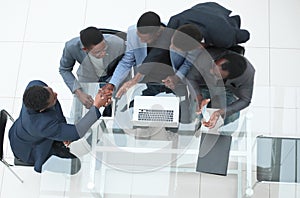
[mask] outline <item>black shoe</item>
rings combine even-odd
[[[24,162],[20,159],[15,157],[14,160],[14,165],[19,166],[34,166],[34,164],[32,163],[28,163]]]

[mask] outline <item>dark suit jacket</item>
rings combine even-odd
[[[231,11],[214,2],[207,2],[198,4],[191,8],[171,17],[167,26],[169,28],[176,29],[182,25],[187,24],[196,24],[199,28],[204,38],[206,44],[211,45],[218,47],[222,47],[227,48],[231,47],[239,43],[243,43],[249,40],[250,35],[248,31],[240,29],[240,17],[237,15],[229,17]]]
[[[78,126],[67,124],[60,105],[58,100],[54,106],[42,112],[37,112],[33,110],[27,109],[23,103],[19,117],[12,126],[9,131],[9,137],[12,150],[15,156],[25,162],[28,163],[34,164],[35,171],[40,172],[43,164],[50,156],[50,152],[54,141],[74,141],[79,139],[87,130],[91,126],[100,116],[100,111],[92,107],[90,111],[98,112],[96,117],[96,113],[89,118],[90,122],[88,123],[85,121],[86,126],[83,130],[82,124]],[[28,88],[35,85],[47,86],[44,82],[35,80],[30,82],[27,87]]]

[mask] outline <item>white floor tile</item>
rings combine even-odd
[[[171,16],[173,16],[187,9],[188,9],[197,4],[198,3],[195,3],[190,1],[184,2],[186,1],[174,0],[166,0],[162,1],[158,0],[146,0],[146,10],[153,11],[159,15],[161,19],[161,21],[168,23],[169,20]],[[167,7],[168,7],[168,9],[164,9]]]
[[[293,198],[298,198],[299,196],[299,185],[291,183],[279,183],[281,184],[275,183],[270,185],[270,197],[273,198],[282,198],[286,197]]]
[[[104,194],[121,195],[130,195],[131,193],[131,189],[132,185],[133,177],[132,173],[124,172],[116,170],[110,169],[102,169],[101,172],[103,173],[99,176],[101,177],[101,181],[96,185],[101,185],[101,190]]]
[[[295,86],[299,87],[300,86],[299,69],[297,64],[296,63],[298,62],[298,58],[300,55],[300,49],[271,49],[270,54],[270,78],[271,86],[288,86],[295,87]]]
[[[4,109],[11,114],[12,114],[13,106],[14,99],[13,97],[9,98],[0,97],[0,110]]]
[[[84,19],[86,0],[81,1],[63,0],[65,1],[55,0],[48,0],[42,1],[36,0],[32,0],[26,28],[25,41],[51,42],[64,42],[78,35],[84,24]]]
[[[270,196],[270,185],[268,184],[262,183],[258,183],[260,184],[257,184],[253,190],[254,191],[253,194],[252,198],[274,198]]]
[[[271,1],[270,4],[270,43],[271,47],[282,48],[298,48],[299,50],[300,44],[300,39],[298,35],[300,34],[300,27],[297,25],[295,25],[296,21],[295,20],[296,18],[300,18],[299,7],[300,9],[300,2],[298,1],[294,1],[290,0],[285,2],[281,1]],[[288,36],[284,38],[284,42],[280,39],[277,38],[282,38],[282,32],[283,30],[287,32],[289,32],[289,36]]]
[[[271,107],[288,108],[296,108],[297,106],[297,91],[296,87],[270,87],[270,95]]]
[[[2,57],[1,59],[2,69],[6,68],[2,72],[2,74],[0,80],[0,84],[2,85],[0,88],[0,97],[14,97],[15,95],[16,88],[15,86],[18,79],[19,69],[22,50],[22,43],[20,42],[0,42],[0,53]]]
[[[155,172],[146,172],[139,174],[134,174],[133,177],[132,188],[131,195],[135,195],[150,196],[158,197],[161,196],[168,196],[174,189],[176,185],[175,182],[174,178],[171,179],[171,173],[169,172],[159,172],[153,171]]]
[[[295,88],[297,89],[297,94],[296,98],[297,104],[297,108],[300,109],[300,87]]]
[[[10,171],[6,169],[4,173],[3,180],[4,181],[2,187],[2,189],[0,197],[26,197],[37,198],[39,197],[40,181],[40,174],[34,172],[33,167],[23,167],[17,166],[19,167],[12,167],[17,174],[24,180],[24,183],[21,183]]]
[[[200,197],[203,198],[219,197],[228,198],[237,197],[237,177],[234,175],[220,176],[205,174],[201,174],[201,180]]]
[[[62,78],[58,71],[59,63],[63,49],[63,44],[59,43],[26,43],[24,46],[24,50],[22,58],[21,66],[20,71],[16,96],[22,96],[25,88],[31,80],[41,80],[48,84],[51,88],[53,83],[63,82]]]
[[[5,168],[4,164],[1,163],[0,166],[0,178],[2,178],[4,177],[4,173],[6,166]],[[0,193],[2,190],[3,179],[1,179],[0,182]]]
[[[255,86],[253,92],[252,100],[250,106],[251,107],[270,107],[270,87],[268,86]]]
[[[297,128],[296,133],[297,136],[300,136],[300,109],[297,109],[297,119],[296,117],[297,121],[296,119],[297,124]]]
[[[272,108],[271,111],[271,135],[288,136],[293,136],[298,135],[297,132],[297,113],[296,109],[284,109]]]
[[[23,41],[25,30],[27,20],[28,10],[31,1],[29,0],[13,0],[9,1],[0,1],[0,19],[1,17],[0,24],[1,29],[0,34],[0,41]]]
[[[257,47],[268,47],[269,45],[269,9],[269,0],[262,0],[240,1],[235,1],[220,0],[216,1],[228,9],[233,11],[231,15],[240,15],[241,19],[241,28],[250,31],[250,39],[245,44],[246,46]],[[253,15],[253,10],[249,7],[255,7],[255,15]]]
[[[127,31],[128,27],[137,23],[137,21],[140,16],[145,10],[145,0],[130,0],[130,2],[126,1],[104,1],[106,2],[95,0],[89,0],[87,4],[86,13],[85,27],[94,26],[100,28],[117,29],[115,30]],[[132,6],[127,6],[130,4]]]
[[[271,120],[270,122],[271,117],[271,113],[270,108],[258,107],[251,107],[251,111],[253,114],[253,116],[251,122],[252,133],[252,137],[254,137],[257,135],[267,135],[271,133]]]
[[[253,66],[255,70],[255,74],[254,83],[255,86],[269,86],[270,84],[270,69],[269,50],[268,48],[260,48],[246,47],[245,50],[245,56]],[[255,87],[254,90],[255,92]]]

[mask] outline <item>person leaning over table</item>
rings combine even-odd
[[[221,115],[224,119],[224,125],[235,120],[239,117],[239,112],[250,104],[252,99],[253,89],[255,70],[251,63],[243,56],[235,52],[225,48],[209,47],[204,48],[204,47],[201,43],[201,34],[197,26],[190,24],[185,24],[176,30],[171,40],[171,51],[178,52],[173,55],[180,54],[194,54],[192,58],[187,60],[183,55],[180,60],[172,61],[172,63],[180,63],[172,66],[177,70],[181,67],[183,62],[188,61],[192,63],[192,66],[184,78],[191,85],[192,89],[196,96],[198,103],[198,108],[197,113],[200,114],[202,107],[211,101],[211,108],[218,108],[204,124],[205,127],[213,128]],[[167,77],[164,81],[166,86],[170,86]],[[180,58],[180,56],[171,56],[171,59]]]
[[[127,33],[127,48],[125,53],[123,57],[120,61],[115,70],[112,77],[109,82],[105,87],[112,90],[117,90],[116,97],[119,98],[131,87],[137,83],[144,79],[147,82],[153,82],[152,79],[147,79],[139,73],[137,68],[140,67],[146,57],[155,49],[160,47],[161,36],[166,26],[161,22],[159,15],[152,11],[148,11],[141,15],[138,20],[137,24],[129,27]],[[165,56],[155,63],[158,65],[162,65],[166,66],[166,70],[173,72],[169,56]],[[156,86],[148,85],[148,89],[144,91],[145,95],[155,95],[161,92],[160,90],[156,90]],[[130,74],[132,68],[134,68],[135,76],[130,80],[126,81],[128,74]],[[162,86],[166,89],[162,84],[161,90]]]
[[[184,96],[185,99],[180,103],[180,122],[185,123],[190,123],[191,121],[188,110],[189,108],[189,102],[187,99],[187,91],[185,86],[179,86],[175,89],[171,90],[163,85],[159,85],[163,79],[170,75],[174,75],[174,73],[170,59],[168,46],[166,47],[165,39],[166,31],[165,25],[161,22],[160,18],[156,13],[149,11],[141,15],[136,25],[128,28],[127,35],[127,49],[125,54],[119,63],[111,79],[105,88],[112,90],[117,90],[116,94],[116,98],[119,98],[126,93],[128,89],[140,82],[146,83],[147,87],[142,93],[143,96],[153,96],[162,92],[171,93],[175,93],[176,96]],[[131,80],[125,81],[132,68],[134,67],[135,75]],[[147,70],[147,74],[145,75],[141,73]],[[134,103],[130,103],[130,107]],[[155,85],[151,84],[155,82]],[[150,67],[150,71],[148,71]]]
[[[61,75],[66,85],[67,85],[71,92],[75,94],[81,102],[86,108],[90,108],[93,104],[93,98],[82,90],[80,82],[104,82],[108,80],[111,76],[114,70],[116,65],[123,55],[125,51],[125,41],[119,37],[115,35],[109,34],[103,34],[100,30],[95,27],[88,27],[80,31],[80,37],[76,37],[66,42],[60,62],[59,72]],[[76,62],[81,64],[78,69],[77,72],[78,79],[77,80],[72,71]]]
[[[171,16],[167,25],[167,29],[173,29],[174,31],[169,31],[168,39],[166,39],[169,43],[170,47],[172,36],[174,32],[178,28],[183,25],[189,24],[193,24],[199,29],[201,37],[201,45],[204,47],[208,47],[212,46],[220,48],[225,48],[238,51],[242,49],[238,44],[247,42],[250,37],[249,31],[240,28],[241,24],[241,19],[239,15],[229,16],[232,12],[226,8],[217,3],[213,2],[206,2],[204,3],[200,3],[175,15]],[[176,72],[176,74],[172,76],[169,76],[168,81],[173,84],[173,88],[186,75],[191,67],[191,63],[185,62]],[[170,49],[171,56],[175,54]],[[192,54],[188,54],[188,56],[195,56]],[[173,65],[174,60],[172,60]]]
[[[77,140],[84,136],[88,130],[101,116],[99,108],[108,104],[110,101],[112,93],[110,92],[106,92],[100,89],[96,96],[92,106],[80,121],[75,125],[67,123],[62,111],[61,106],[57,98],[57,94],[45,83],[39,80],[32,80],[27,86],[23,96],[23,102],[20,114],[9,130],[9,138],[11,147],[15,157],[19,161],[34,166],[34,170],[38,172],[42,172],[42,166],[49,160],[51,156],[67,159],[65,162],[69,164],[71,162],[72,165],[70,174],[76,174],[80,169],[81,165],[80,161],[76,156],[72,154],[67,146],[72,142]],[[49,171],[61,172],[65,172],[67,164],[63,166],[54,168]]]

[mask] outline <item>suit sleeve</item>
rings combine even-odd
[[[43,137],[44,137],[58,141],[75,141],[83,137],[93,124],[99,119],[101,115],[98,109],[94,106],[92,106],[88,112],[82,119],[80,119],[78,123],[74,125],[75,124],[68,124],[60,119],[53,119],[53,114],[49,115],[51,116],[47,122],[47,125],[43,124],[41,126],[44,127],[39,129],[44,132],[42,133]]]
[[[239,99],[228,106],[227,106],[226,110],[226,114],[227,116],[239,111],[249,106],[250,105],[253,93],[253,87],[254,81],[255,69],[251,70],[247,73],[244,74],[245,78],[244,77],[245,82],[238,88],[232,90],[232,91],[238,98]],[[248,63],[248,67],[253,66],[249,63]]]
[[[61,75],[64,81],[72,93],[74,93],[74,91],[81,87],[78,81],[72,72],[74,66],[76,61],[72,56],[68,48],[68,43],[66,43],[60,62],[59,72]]]

